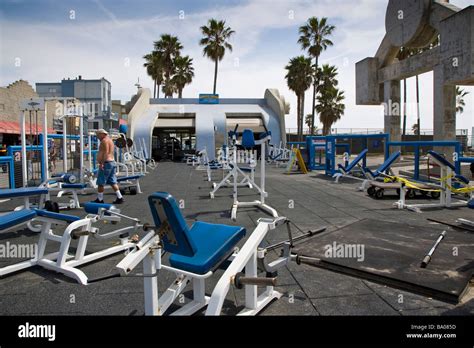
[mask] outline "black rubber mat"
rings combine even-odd
[[[447,234],[435,251],[431,261],[425,269],[420,267],[421,262],[437,240],[443,229],[430,227],[421,227],[398,223],[368,219],[364,219],[332,232],[325,233],[300,245],[295,249],[295,253],[302,257],[301,262],[338,272],[366,279],[390,286],[432,297],[446,302],[457,303],[466,289],[474,271],[474,233],[470,232],[447,230]],[[344,250],[346,254],[340,254]],[[354,246],[359,248],[348,248]]]

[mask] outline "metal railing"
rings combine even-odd
[[[331,128],[331,134],[376,134],[385,132],[383,128]],[[464,135],[468,135],[468,129],[456,129],[456,136]],[[421,129],[420,135],[433,135],[433,129]],[[297,128],[286,128],[286,134],[297,134]],[[406,129],[406,135],[415,135],[415,132],[411,129]],[[310,135],[310,131],[309,128],[303,128],[303,135]],[[315,129],[315,135],[322,135],[322,129]],[[471,140],[471,145],[473,136],[470,136]]]

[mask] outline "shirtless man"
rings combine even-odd
[[[98,189],[98,198],[93,202],[100,203],[104,203],[103,198],[104,186],[107,184],[111,185],[116,194],[117,198],[112,204],[122,204],[124,200],[117,184],[116,171],[116,164],[114,160],[114,143],[108,136],[108,132],[103,129],[100,129],[96,131],[97,136],[100,141],[99,151],[97,156],[97,160],[99,165],[99,169],[97,181]]]

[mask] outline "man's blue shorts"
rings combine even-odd
[[[116,165],[115,161],[111,161],[109,162],[105,162],[103,168],[104,169],[99,169],[98,173],[97,184],[99,186],[105,186],[106,184],[113,185],[117,184],[116,171]]]

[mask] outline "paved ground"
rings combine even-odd
[[[262,314],[267,315],[437,315],[474,314],[474,303],[470,294],[457,306],[351,277],[304,265],[291,264],[279,272],[279,290],[284,294],[283,298],[270,304]],[[272,167],[267,172],[268,201],[281,215],[289,217],[303,230],[312,229],[325,225],[333,229],[367,218],[408,223],[414,225],[427,226],[426,217],[441,217],[448,219],[473,217],[472,210],[465,208],[453,210],[433,211],[420,214],[392,209],[391,204],[397,198],[393,196],[381,201],[371,199],[364,193],[355,191],[358,182],[345,179],[342,184],[337,185],[324,176],[313,173],[306,175],[283,175],[284,169]],[[107,315],[140,315],[144,314],[142,278],[134,277],[112,279],[84,286],[78,285],[62,275],[35,268],[0,279],[0,314]],[[198,220],[230,224],[231,188],[223,188],[212,201],[209,197],[210,184],[205,179],[205,173],[184,164],[170,163],[159,163],[158,168],[142,180],[143,195],[126,196],[126,203],[120,208],[126,214],[152,222],[146,199],[148,193],[156,191],[168,191],[184,203],[183,213],[189,223]],[[82,268],[90,278],[111,273],[122,256],[118,255]],[[1,233],[0,243],[36,243],[37,235],[25,230]],[[248,208],[239,211],[237,223],[252,231],[258,218],[266,215],[256,209]],[[225,306],[227,314],[235,313],[243,304],[243,290],[232,290]],[[281,229],[268,236],[269,243],[286,239],[286,229]],[[256,197],[249,189],[241,189],[241,200],[250,200]],[[19,203],[15,202],[0,203],[0,211],[6,212]],[[159,279],[162,291],[173,279],[168,275]],[[2,259],[0,267],[19,260]],[[94,240],[89,247],[91,251],[96,250],[99,244]],[[83,202],[94,199],[94,195],[81,196]],[[105,201],[112,201],[114,196],[108,193]],[[118,226],[106,225],[102,229],[109,230]],[[216,282],[211,281],[208,286],[209,293]],[[214,178],[218,181],[220,173],[215,171]],[[80,215],[82,211],[74,211],[73,214]],[[433,228],[442,228],[433,224]],[[399,302],[402,294],[403,302]]]

